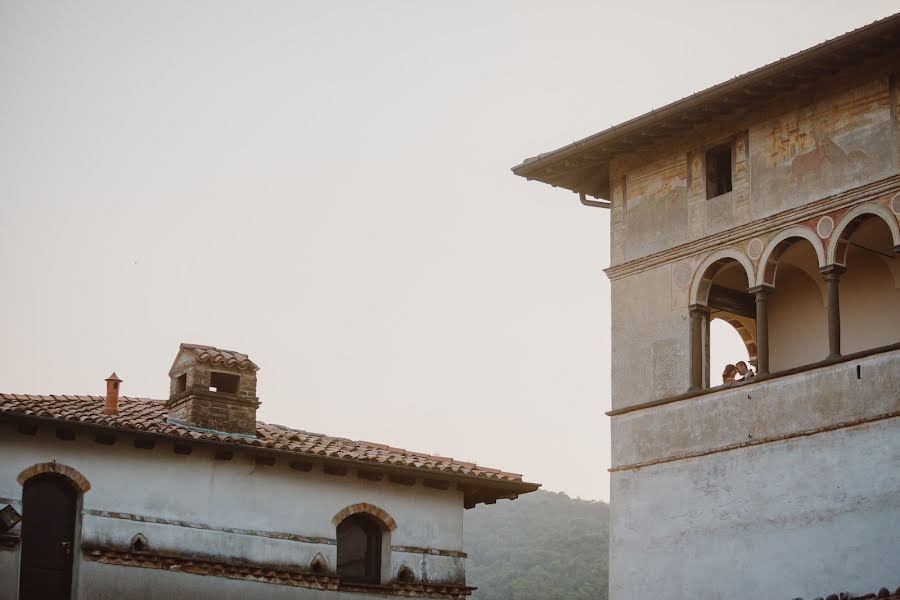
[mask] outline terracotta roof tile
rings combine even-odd
[[[182,343],[180,346],[182,350],[188,351],[195,355],[199,362],[208,362],[212,364],[220,364],[230,367],[235,367],[241,369],[248,369],[259,370],[258,366],[250,360],[247,355],[234,351],[221,349],[210,346],[195,344]]]
[[[451,458],[415,452],[382,444],[339,438],[257,421],[257,438],[229,436],[220,432],[200,431],[168,422],[165,401],[145,398],[120,397],[119,415],[102,415],[105,398],[101,396],[31,395],[0,393],[0,414],[33,415],[64,421],[99,424],[124,430],[152,432],[170,436],[231,443],[237,445],[272,448],[295,453],[402,466],[424,471],[477,477],[510,482],[522,482],[522,475],[479,466],[470,462],[456,461]]]

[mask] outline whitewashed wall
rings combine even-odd
[[[319,465],[310,472],[291,470],[282,458],[273,467],[254,464],[251,455],[237,450],[232,461],[214,460],[213,449],[197,445],[191,455],[175,455],[172,443],[161,440],[153,450],[136,449],[128,436],[120,436],[115,446],[94,443],[92,434],[80,433],[75,441],[60,441],[50,426],[41,426],[36,436],[20,435],[12,424],[0,424],[0,498],[13,501],[19,510],[22,488],[15,478],[31,464],[53,461],[75,468],[90,481],[91,489],[83,497],[80,544],[127,547],[135,534],[143,533],[153,551],[185,553],[279,565],[306,566],[320,552],[332,571],[336,565],[336,546],[332,543],[316,543],[272,538],[270,532],[335,539],[332,517],[348,505],[364,502],[378,506],[394,518],[398,527],[389,534],[392,545],[462,552],[463,497],[461,492],[358,479],[352,468],[346,476],[325,475]],[[294,587],[277,590],[282,586],[140,568],[113,566],[76,559],[79,598],[215,597],[219,599],[251,595],[299,598],[336,598],[339,594]],[[386,579],[394,578],[401,565],[406,563],[419,578],[434,582],[461,582],[464,578],[463,557],[393,551],[384,559]],[[15,582],[18,576],[18,551],[0,550],[0,581]],[[137,521],[140,517],[189,523],[197,527]],[[0,600],[15,598],[15,585],[2,585]],[[109,516],[104,513],[124,513],[135,517]],[[355,592],[346,597],[365,598]],[[230,528],[256,532],[232,532]]]
[[[611,482],[610,597],[619,600],[680,600],[686,598],[718,600],[741,598],[789,599],[822,597],[844,590],[859,595],[900,585],[900,476],[900,417],[854,427],[627,471],[613,472]]]

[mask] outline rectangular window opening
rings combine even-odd
[[[187,373],[181,375],[176,378],[176,393],[183,393],[186,389],[186,385]]]
[[[732,191],[732,144],[728,143],[713,148],[707,151],[706,156],[706,166],[707,200]]]
[[[239,386],[240,377],[237,375],[218,372],[211,372],[209,391],[233,394],[237,393]]]

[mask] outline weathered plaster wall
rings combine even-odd
[[[390,545],[462,552],[462,492],[357,479],[352,468],[346,476],[325,475],[320,465],[309,472],[294,471],[280,460],[273,466],[256,465],[249,454],[236,452],[233,461],[214,460],[212,449],[197,446],[191,455],[176,455],[170,442],[161,442],[152,450],[136,449],[126,435],[113,446],[99,445],[85,433],[73,441],[58,440],[49,426],[40,428],[36,436],[21,435],[9,424],[0,425],[0,497],[19,503],[23,489],[15,479],[22,470],[36,463],[54,460],[79,470],[91,483],[91,489],[82,497],[81,545],[128,547],[133,535],[143,533],[154,551],[303,567],[308,566],[317,553],[321,553],[332,571],[336,565],[335,527],[330,519],[348,505],[364,502],[376,505],[393,517],[398,527],[390,533]],[[404,562],[421,578],[434,582],[461,582],[464,578],[464,559],[459,556],[392,551],[385,579],[393,578]],[[89,562],[84,567],[109,572],[109,580],[81,577],[81,598],[91,598],[115,578],[114,569]],[[0,580],[16,582],[19,568],[9,566],[18,552],[0,550]],[[315,597],[310,589],[292,588],[293,597]],[[281,538],[282,534],[326,539],[302,541]],[[141,577],[166,579],[167,571]],[[237,584],[225,579],[212,589]],[[174,578],[166,590],[178,591]],[[141,522],[145,516],[164,523]],[[214,577],[199,577],[208,583]]]
[[[637,166],[626,175],[626,220],[625,259],[629,260],[651,252],[662,250],[680,242],[687,227],[687,165],[682,155],[659,156],[656,160]]]
[[[870,424],[633,470],[611,473],[610,598],[623,600],[704,598],[710,600],[741,598],[811,598],[842,590],[857,594],[900,583],[900,554],[894,551],[900,542],[900,417]]]
[[[614,308],[612,323],[613,372],[621,374],[612,380],[612,407],[619,408],[629,404],[672,395],[683,392],[687,385],[689,353],[686,288],[673,280],[673,269],[671,265],[665,265],[625,279],[613,281],[611,287],[612,301]]]
[[[614,266],[733,228],[900,172],[900,117],[897,110],[897,84],[881,73],[842,92],[770,103],[764,112],[732,122],[726,120],[683,140],[675,140],[653,151],[633,156],[624,155],[613,161],[610,168],[612,213],[611,218],[611,261]],[[728,140],[734,142],[732,192],[707,199],[705,151]]]
[[[701,396],[628,413],[613,418],[612,432],[612,468],[649,463],[859,421],[900,411],[900,350],[873,355],[856,361],[840,363],[769,380],[720,389]]]
[[[750,128],[751,201],[759,214],[771,214],[885,177],[896,171],[892,156],[890,93],[886,77],[790,111],[775,119]]]

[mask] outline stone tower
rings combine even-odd
[[[170,371],[170,395],[167,404],[169,420],[185,426],[247,436],[256,436],[256,412],[260,403],[256,394],[257,372],[258,368],[247,355],[210,346],[182,343]]]
[[[886,550],[900,544],[900,262],[900,15],[895,15],[566,146],[527,160],[512,169],[516,174],[578,193],[583,204],[610,209],[612,331],[610,599],[815,598],[848,591],[851,598],[900,585],[900,557]],[[720,331],[736,341],[726,355],[716,349]],[[731,380],[735,366],[747,377]]]

